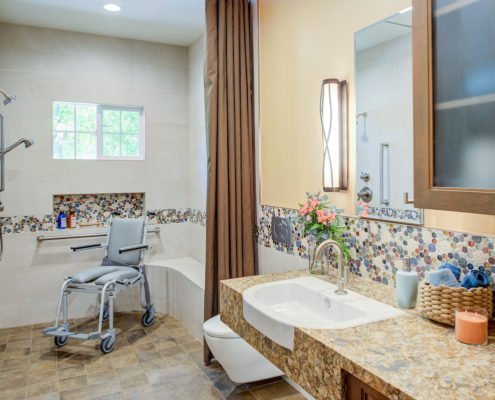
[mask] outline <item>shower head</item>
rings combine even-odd
[[[23,140],[25,147],[26,148],[27,148],[31,146],[35,143],[35,141],[31,139],[24,139],[24,142]]]
[[[0,151],[0,156],[2,156],[9,152],[18,146],[22,144],[24,144],[25,148],[27,148],[31,146],[36,142],[33,141],[35,140],[22,138],[23,139],[20,139],[13,144],[2,151]]]
[[[3,89],[0,89],[0,93],[2,94],[4,98],[3,102],[4,106],[6,106],[11,103],[15,101],[16,97],[17,96],[7,94]]]

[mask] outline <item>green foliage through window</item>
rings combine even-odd
[[[53,159],[104,159],[108,158],[123,159],[143,159],[141,145],[144,134],[142,127],[143,112],[141,108],[109,106],[79,103],[53,102]]]

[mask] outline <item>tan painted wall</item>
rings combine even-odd
[[[410,6],[410,0],[259,0],[260,70],[260,199],[262,204],[294,208],[303,201],[306,191],[316,192],[321,189],[322,142],[319,115],[319,97],[321,81],[326,78],[346,79],[349,83],[350,174],[350,187],[347,193],[330,194],[331,202],[345,209],[345,214],[353,215],[355,192],[355,135],[354,32]],[[495,234],[495,217],[426,210],[424,225],[462,231]]]

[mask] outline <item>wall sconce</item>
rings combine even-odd
[[[336,192],[348,189],[348,122],[347,89],[347,82],[336,79],[327,79],[322,82],[320,102],[320,115],[323,137],[323,190],[329,192]]]

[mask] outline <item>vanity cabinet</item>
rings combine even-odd
[[[462,0],[413,0],[413,78],[414,112],[414,205],[419,208],[436,209],[487,214],[495,214],[495,47],[495,0],[466,1]]]
[[[389,400],[389,399],[366,384],[354,376],[350,374],[346,374],[346,381],[347,393],[346,400]]]

